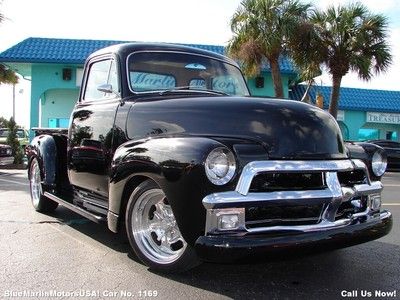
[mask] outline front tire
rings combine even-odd
[[[58,203],[51,200],[44,196],[41,181],[42,183],[42,179],[41,172],[38,160],[34,158],[31,163],[29,170],[30,191],[31,199],[32,204],[36,211],[41,212],[49,212],[54,211],[58,207]]]
[[[137,187],[132,193],[128,202],[127,207],[125,220],[127,236],[131,246],[139,259],[147,266],[156,271],[173,273],[185,271],[195,266],[199,263],[194,250],[183,238],[180,232],[172,210],[164,193],[153,180],[146,180]]]

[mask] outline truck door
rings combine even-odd
[[[81,92],[80,99],[75,108],[72,114],[69,135],[68,158],[68,172],[70,181],[78,193],[85,195],[97,205],[101,206],[105,205],[108,197],[108,186],[110,166],[113,153],[112,148],[113,133],[114,121],[117,109],[120,104],[119,85],[116,60],[108,57],[102,57],[90,62],[85,68],[85,77]]]

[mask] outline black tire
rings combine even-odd
[[[49,212],[53,211],[58,207],[58,203],[53,201],[49,199],[43,195],[43,191],[41,183],[42,181],[42,174],[40,166],[38,160],[35,158],[33,158],[30,165],[29,170],[30,193],[31,197],[31,201],[33,206],[36,211],[41,212]]]
[[[152,270],[167,273],[179,273],[191,269],[200,263],[193,248],[185,242],[181,235],[171,208],[168,203],[164,193],[153,180],[146,180],[137,187],[132,193],[127,205],[125,217],[126,231],[128,239],[132,248],[139,259]]]

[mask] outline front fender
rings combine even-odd
[[[163,189],[174,212],[179,227],[183,236],[188,243],[193,245],[198,236],[204,233],[206,212],[202,204],[202,200],[207,194],[235,189],[235,180],[223,186],[216,186],[210,183],[205,174],[204,167],[204,161],[211,150],[224,144],[210,138],[194,137],[187,137],[183,138],[168,138],[150,139],[137,142],[128,142],[122,145],[116,150],[113,160],[111,172],[109,208],[110,212],[119,216],[121,212],[121,200],[127,183],[135,176],[143,176],[152,179]]]
[[[375,152],[379,152],[383,157],[385,159],[387,159],[384,149],[377,145],[371,143],[363,142],[346,142],[346,146],[348,153],[349,158],[358,159],[362,160],[368,167],[369,174],[372,180],[381,180],[381,177],[377,177],[372,170],[372,158]]]

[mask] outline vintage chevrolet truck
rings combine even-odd
[[[52,211],[60,204],[95,222],[106,222],[112,232],[125,230],[131,246],[139,259],[152,269],[165,272],[179,272],[190,268],[202,261],[233,261],[257,253],[265,256],[291,249],[319,249],[344,247],[380,238],[388,233],[392,226],[392,213],[381,209],[382,176],[386,168],[385,154],[381,148],[371,145],[365,147],[344,143],[337,123],[334,118],[319,108],[296,101],[250,97],[245,80],[237,64],[225,56],[179,45],[132,43],[108,47],[92,54],[86,61],[80,96],[72,113],[68,131],[42,131],[27,148],[31,198],[34,208],[40,212]]]

